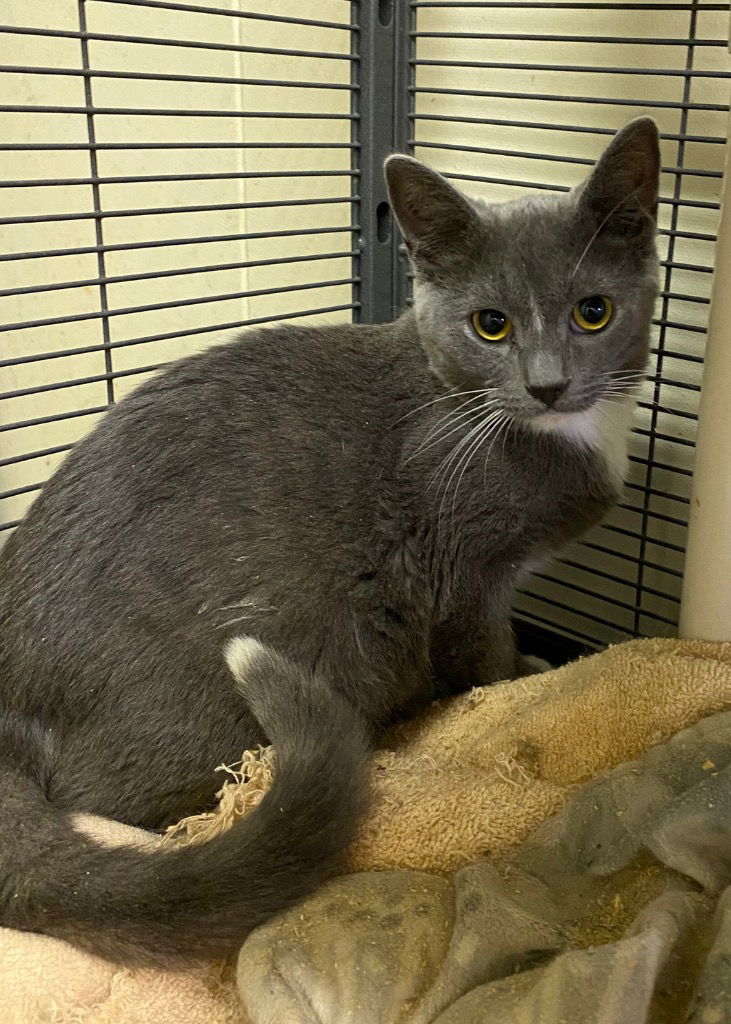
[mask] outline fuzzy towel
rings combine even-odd
[[[725,825],[686,797],[698,793],[697,778],[678,771],[678,750],[693,750],[692,769],[713,784],[726,749],[726,716],[714,714],[731,707],[731,646],[682,641],[636,640],[555,671],[472,693],[441,705],[391,734],[389,748],[374,755],[371,777],[374,804],[350,857],[352,874],[333,883],[301,907],[256,931],[245,944],[238,966],[238,985],[247,1012],[236,1000],[232,965],[218,965],[184,975],[119,971],[52,939],[0,930],[0,1007],[8,1024],[133,1024],[204,1021],[208,1024],[327,1024],[331,1021],[466,1024],[479,1021],[562,1020],[536,1014],[535,1006],[548,1006],[546,993],[586,992],[591,967],[616,999],[622,984],[646,1009],[660,973],[700,915],[709,915],[719,888],[725,871]],[[257,803],[267,786],[273,758],[268,750],[245,759],[244,772],[223,786],[219,813],[182,822],[167,841],[200,842]],[[706,945],[720,957],[728,954],[730,908],[721,900]],[[663,742],[707,715],[717,723],[675,746]],[[594,858],[587,869],[587,847],[600,832],[616,859]],[[691,820],[699,823],[702,851],[675,841]],[[661,819],[669,797],[686,800],[685,817]],[[619,1005],[621,1024],[645,1020],[644,1010]],[[637,759],[652,746],[662,753],[652,756],[606,776],[608,769]],[[390,975],[374,950],[386,950],[396,973]],[[495,1017],[481,1015],[488,997],[495,1001]],[[625,806],[638,819],[623,833]],[[707,800],[726,809],[724,790]],[[530,970],[530,954],[550,963]],[[565,1019],[593,1021],[576,1014],[569,1003]],[[403,950],[419,951],[417,957],[398,958]],[[586,883],[587,871],[602,884]],[[564,811],[536,832],[538,824]]]

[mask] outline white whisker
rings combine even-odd
[[[485,430],[479,435],[461,461],[462,468],[456,483],[453,495],[452,506],[452,517],[454,517],[458,493],[463,477],[471,462],[473,457],[487,438],[493,433],[493,425],[491,424],[489,429]],[[497,420],[498,428],[503,414],[501,413]],[[445,496],[449,486],[448,483],[445,489]],[[460,469],[458,464],[457,470]]]
[[[487,470],[491,453],[495,444],[499,437],[506,423],[511,422],[511,418],[503,412],[503,416],[498,421],[495,429],[490,433],[491,439],[490,444],[483,461],[483,485],[487,484]]]
[[[439,464],[436,469],[432,474],[428,482],[428,486],[432,486],[433,483],[437,483],[437,492],[439,492],[441,485],[441,481],[448,470],[454,458],[456,458],[463,448],[486,423],[490,422],[499,415],[499,411],[494,410],[483,420],[475,427],[473,427],[457,442],[447,455]]]
[[[492,400],[482,403],[479,407],[470,409],[456,416],[451,414],[440,421],[444,426],[438,431],[436,426],[426,437],[417,449],[405,460],[405,465],[422,452],[430,449],[461,429],[462,429],[473,419],[484,414],[485,410],[495,405],[497,400]]]
[[[502,451],[504,454],[506,440],[509,432],[509,428],[512,424],[511,418],[506,415],[503,419],[498,430],[491,443],[485,458],[485,463],[488,463],[493,449],[502,434]]]
[[[499,389],[495,388],[486,388],[476,389],[469,391],[455,392],[454,388],[450,388],[448,392],[433,399],[409,411],[394,422],[394,426],[406,419],[427,408],[435,404],[452,398],[457,399],[469,395],[477,395],[490,393]]]
[[[500,414],[499,409],[491,413],[479,424],[471,429],[461,441],[456,444],[448,456],[440,465],[438,473],[432,476],[436,483],[436,498],[441,492],[441,496],[437,518],[437,533],[441,533],[442,523],[442,515],[450,484],[460,464],[462,455],[474,442],[475,438],[479,438],[481,434],[489,429],[491,424]]]
[[[510,429],[514,424],[514,419],[508,415],[507,420],[507,426],[503,437],[502,446],[502,456],[504,459],[505,448],[508,437],[510,433]]]

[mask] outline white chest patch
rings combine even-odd
[[[599,401],[589,409],[575,413],[547,412],[531,420],[530,425],[535,431],[560,435],[576,446],[594,451],[602,457],[606,465],[608,474],[613,485],[620,489],[627,471],[629,430],[636,398],[629,395],[625,397]]]

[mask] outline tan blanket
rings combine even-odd
[[[312,1024],[476,1024],[483,1021],[594,1021],[592,1005],[603,1007],[601,1020],[629,1024],[651,1019],[685,1021],[693,1000],[707,1012],[710,997],[699,994],[715,977],[710,958],[731,955],[727,900],[717,902],[715,925],[710,917],[725,883],[731,810],[725,756],[731,760],[730,716],[715,713],[731,707],[731,646],[647,639],[628,643],[563,669],[466,695],[441,706],[393,734],[391,749],[374,755],[371,779],[375,802],[350,857],[354,874],[335,881],[307,903],[252,934],[241,953],[237,979],[246,1014],[236,999],[231,964],[181,975],[119,971],[50,939],[0,930],[0,992],[6,1004],[1,1020],[21,1024],[41,1022],[235,1024]],[[246,765],[249,781],[225,785],[219,814],[182,823],[172,841],[199,841],[257,802],[266,787],[271,757],[267,751]],[[688,953],[689,935],[703,932],[703,957]],[[635,759],[654,746],[653,754],[606,777],[607,770]],[[671,744],[664,741],[706,716],[713,716]],[[661,989],[675,1016],[657,1016]],[[672,962],[674,986],[661,976]],[[565,812],[535,832],[541,822],[565,808]]]

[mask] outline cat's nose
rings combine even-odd
[[[526,389],[531,396],[542,402],[549,408],[553,406],[558,399],[566,390],[570,382],[569,379],[551,384],[536,386],[526,385]]]

